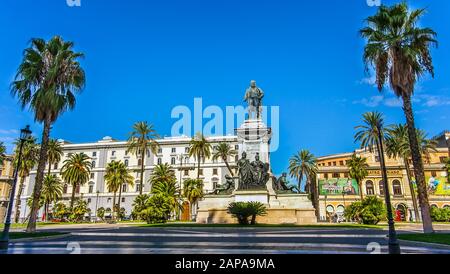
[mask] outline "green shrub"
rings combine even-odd
[[[438,222],[450,222],[450,208],[443,208],[431,207],[431,217],[433,221]]]
[[[101,208],[98,208],[97,213],[97,217],[99,217],[103,222],[105,214],[105,209],[103,207],[99,207]]]
[[[247,225],[250,223],[252,225],[256,224],[256,217],[265,215],[267,211],[265,205],[259,202],[235,202],[230,204],[228,208],[228,212],[234,217],[238,219],[238,223],[242,225]],[[249,217],[251,217],[251,221],[249,222]]]
[[[355,202],[345,208],[344,215],[347,220],[354,221],[361,224],[374,225],[378,224],[382,220],[386,220],[386,209],[384,204],[382,200],[376,197],[372,196],[368,196],[362,201]]]
[[[140,217],[145,220],[150,224],[153,223],[164,223],[168,220],[170,213],[171,206],[170,203],[170,199],[166,195],[162,194],[155,194],[149,198],[146,202],[146,208],[139,213]]]

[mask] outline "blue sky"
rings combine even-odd
[[[362,60],[363,41],[358,35],[358,31],[363,25],[363,19],[376,12],[376,8],[367,6],[366,0],[339,1],[331,0],[302,1],[228,0],[172,0],[158,1],[136,0],[81,0],[82,7],[68,7],[65,0],[3,0],[0,12],[0,140],[8,144],[18,135],[16,130],[30,123],[36,135],[41,136],[41,125],[33,123],[33,116],[29,111],[21,111],[9,92],[9,85],[21,60],[22,52],[32,37],[49,38],[57,34],[75,42],[75,50],[85,52],[86,58],[81,62],[87,74],[87,86],[78,99],[76,109],[63,115],[54,126],[51,136],[75,142],[96,141],[107,135],[125,140],[134,121],[146,120],[154,124],[161,135],[170,135],[172,124],[176,121],[170,117],[172,108],[179,105],[193,106],[195,97],[202,97],[204,105],[233,106],[241,104],[244,92],[252,78],[266,91],[265,105],[280,106],[280,149],[272,154],[272,163],[275,174],[286,170],[289,157],[301,148],[309,149],[318,156],[350,151],[358,146],[353,142],[354,126],[359,124],[362,113],[375,110],[385,112],[387,123],[404,123],[403,111],[390,91],[380,94],[371,84],[371,75],[365,75]],[[419,84],[414,103],[418,127],[425,129],[431,137],[450,126],[450,30],[444,19],[450,15],[450,1],[444,0],[417,1],[407,1],[414,7],[428,7],[429,12],[421,24],[434,28],[439,34],[440,47],[433,51],[436,70],[436,79],[425,78]],[[397,2],[382,0],[386,4]]]

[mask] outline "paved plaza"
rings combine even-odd
[[[44,231],[58,231],[69,232],[70,236],[28,241],[16,241],[11,243],[8,253],[15,254],[307,254],[356,254],[387,253],[387,231],[374,229],[317,228],[248,228],[228,227],[224,228],[202,227],[144,227],[125,225],[96,225],[92,226],[73,226],[45,228]],[[450,247],[446,248],[436,245],[407,242],[401,241],[402,254],[450,254]],[[417,225],[403,228],[399,233],[403,233],[407,231],[416,231]]]

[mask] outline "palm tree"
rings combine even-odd
[[[149,181],[152,185],[157,183],[160,182],[176,182],[176,177],[175,172],[169,164],[165,163],[166,164],[160,164],[156,166],[155,167],[149,180]]]
[[[48,145],[47,155],[48,159],[49,167],[48,171],[48,175],[50,175],[52,167],[52,165],[59,163],[61,160],[62,155],[63,157],[63,150],[61,145],[58,141],[54,139],[50,139]]]
[[[141,194],[143,195],[138,195],[133,202],[132,206],[133,208],[132,214],[133,218],[140,219],[140,212],[141,212],[145,209],[146,209],[147,200],[151,197],[150,196],[146,194]]]
[[[89,180],[91,168],[91,164],[90,157],[83,153],[75,154],[70,155],[69,159],[65,160],[61,170],[61,174],[64,181],[72,186],[72,193],[70,205],[70,210],[73,210],[73,207],[75,199],[75,193],[78,187],[82,186]]]
[[[140,195],[143,191],[143,187],[145,159],[146,154],[150,151],[154,154],[156,154],[159,147],[159,143],[155,140],[159,138],[159,137],[153,125],[146,122],[138,122],[133,125],[133,130],[130,134],[128,141],[128,147],[127,152],[130,152],[137,156],[141,156],[140,161]]]
[[[43,123],[43,129],[41,141],[41,147],[36,177],[33,194],[34,198],[29,221],[26,232],[35,232],[36,228],[36,220],[39,207],[39,198],[41,194],[41,190],[44,177],[44,170],[47,163],[47,152],[50,132],[52,124],[66,111],[74,109],[76,102],[76,94],[81,92],[85,84],[85,73],[81,67],[78,59],[85,55],[73,51],[74,43],[65,41],[59,36],[55,36],[47,42],[42,39],[32,39],[30,47],[25,50],[23,60],[18,69],[14,82],[12,83],[11,90],[13,96],[17,97],[22,108],[29,107],[33,113],[36,121]]]
[[[20,213],[19,209],[20,205],[20,200],[23,191],[25,179],[29,176],[30,172],[34,167],[38,161],[39,151],[39,147],[36,143],[36,138],[31,137],[25,141],[22,147],[22,155],[20,167],[18,169],[20,180],[18,190],[16,195],[15,212],[15,218],[14,216],[15,223],[19,223]],[[19,144],[20,140],[15,142],[16,150],[15,155],[18,155]],[[13,163],[15,168],[17,168],[18,160],[16,156]]]
[[[420,220],[420,216],[418,207],[417,202],[416,195],[412,181],[412,175],[411,170],[409,164],[409,160],[411,157],[411,151],[409,142],[408,131],[406,126],[402,124],[392,125],[387,129],[386,148],[386,152],[389,157],[396,157],[401,158],[404,163],[407,174],[407,177],[413,203],[414,211],[416,217]],[[420,150],[421,154],[425,156],[425,159],[429,159],[429,155],[431,151],[436,151],[437,142],[426,138],[426,134],[424,131],[417,129],[418,144],[420,144]]]
[[[417,186],[419,199],[422,215],[424,233],[432,233],[433,229],[424,171],[423,161],[417,136],[411,100],[418,79],[428,72],[434,77],[434,69],[430,49],[432,45],[437,45],[436,34],[432,29],[420,27],[419,20],[425,13],[426,9],[410,10],[405,2],[388,7],[382,5],[376,14],[367,18],[367,26],[360,31],[362,37],[367,39],[367,44],[364,53],[364,59],[367,67],[372,65],[376,70],[376,82],[380,91],[388,82],[395,95],[402,98],[403,108],[407,123],[409,141]]]
[[[363,114],[363,119],[364,125],[357,126],[355,129],[360,130],[355,135],[355,141],[359,141],[361,144],[361,148],[369,149],[371,152],[375,147],[378,153],[382,174],[385,193],[385,201],[387,209],[387,213],[389,228],[389,252],[395,254],[400,253],[400,248],[398,243],[394,224],[390,194],[388,186],[388,180],[384,154],[384,142],[385,138],[384,121],[382,114],[378,112],[368,112]]]
[[[120,202],[122,190],[122,185],[133,185],[134,178],[132,177],[124,163],[120,161],[111,161],[107,166],[105,176],[104,176],[109,193],[110,192],[114,192],[113,200],[113,218],[115,218],[114,213],[119,211],[116,210],[120,208]],[[116,205],[116,195],[119,190],[119,201]]]
[[[316,157],[308,150],[302,150],[290,158],[289,163],[289,171],[291,176],[297,179],[298,183],[298,189],[300,192],[302,180],[306,179],[305,191],[311,195],[311,199],[316,212],[317,219],[320,215],[319,211],[318,196],[318,192],[315,181],[318,170]]]
[[[200,169],[201,161],[204,161],[203,162],[211,157],[211,145],[201,133],[197,133],[195,137],[193,137],[190,143],[189,154],[190,157],[194,156],[194,157],[198,163],[198,167],[197,178],[198,180],[200,177]]]
[[[204,185],[202,180],[198,179],[189,179],[184,182],[183,191],[183,196],[190,202],[191,206],[191,215],[195,215],[197,203],[204,195],[203,188]]]
[[[230,145],[227,143],[223,142],[218,144],[218,145],[214,147],[213,157],[212,158],[213,160],[222,159],[229,171],[232,177],[234,177],[234,174],[228,163],[228,157],[233,157],[237,154],[236,150],[232,149]]]
[[[48,219],[48,213],[49,205],[53,202],[57,202],[62,196],[62,190],[63,188],[61,180],[55,175],[47,175],[44,179],[41,195],[42,199],[44,200],[45,218],[46,222]]]
[[[166,196],[169,200],[171,212],[176,212],[177,215],[181,210],[182,212],[182,206],[181,202],[179,198],[180,196],[180,192],[181,192],[179,187],[177,184],[176,180],[173,180],[169,181],[159,181],[152,185],[152,194],[162,194]]]
[[[349,161],[348,161],[347,165],[349,169],[349,176],[357,181],[359,188],[361,202],[363,199],[362,182],[368,175],[368,170],[369,166],[367,163],[367,159],[362,157],[360,157],[355,154],[354,153]]]
[[[3,163],[5,156],[6,151],[6,147],[5,147],[3,142],[0,142],[0,165],[3,165]]]

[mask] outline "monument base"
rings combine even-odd
[[[278,208],[273,209],[268,209],[266,216],[257,216],[256,220],[257,224],[278,224],[282,225],[284,224],[295,225],[316,224],[317,220],[314,209],[300,209]],[[197,216],[197,223],[202,224],[238,224],[237,219],[232,217],[227,211],[227,209],[199,209]]]
[[[206,224],[238,224],[237,219],[232,217],[227,211],[228,205],[232,202],[249,202],[253,201],[260,202],[266,205],[268,213],[264,216],[258,216],[255,221],[259,224],[289,224],[294,225],[313,224],[317,223],[317,218],[315,214],[315,210],[312,205],[306,194],[288,194],[270,195],[268,191],[261,191],[237,191],[231,195],[213,195],[205,196],[203,200],[199,202],[199,209],[197,213],[197,223]]]

